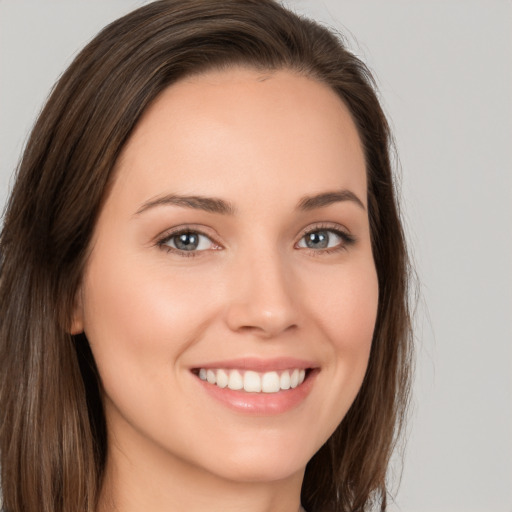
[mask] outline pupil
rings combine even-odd
[[[190,251],[196,249],[198,245],[198,235],[191,233],[183,233],[175,237],[175,245],[178,249],[186,251]]]
[[[328,246],[329,238],[327,232],[318,232],[309,234],[307,240],[306,245],[310,248],[325,248]]]

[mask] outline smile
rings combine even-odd
[[[197,373],[198,377],[203,381],[207,382],[220,388],[227,388],[234,391],[244,391],[250,393],[277,393],[285,390],[294,389],[303,383],[307,374],[307,370],[303,368],[297,368],[278,371],[257,372],[251,370],[200,368]]]
[[[291,357],[282,357],[267,359],[248,357],[199,364],[190,369],[195,380],[209,397],[238,413],[247,414],[254,414],[262,416],[281,414],[299,407],[307,398],[314,386],[321,369],[319,363],[313,360],[304,360]]]

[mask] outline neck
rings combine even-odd
[[[261,480],[254,482],[235,481],[214,475],[203,469],[179,460],[166,461],[151,459],[151,452],[145,451],[145,459],[133,453],[131,461],[124,451],[111,444],[102,490],[99,502],[98,512],[132,512],[149,509],[153,512],[205,512],[290,512],[298,512],[302,510],[300,503],[300,493],[303,476],[303,470],[286,478],[272,481]]]

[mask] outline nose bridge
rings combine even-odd
[[[229,303],[227,319],[230,328],[237,331],[244,330],[250,330],[268,337],[276,335],[298,324],[298,315],[293,288],[292,270],[283,257],[277,246],[271,246],[267,240],[265,245],[249,248],[237,256],[233,271],[232,291]]]

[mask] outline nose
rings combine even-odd
[[[297,328],[299,321],[299,314],[296,301],[297,295],[294,291],[294,281],[291,272],[276,254],[258,254],[248,258],[244,258],[244,262],[235,266],[230,284],[229,298],[226,316],[226,322],[231,330],[237,332],[247,332],[263,338],[273,338],[284,332]]]

